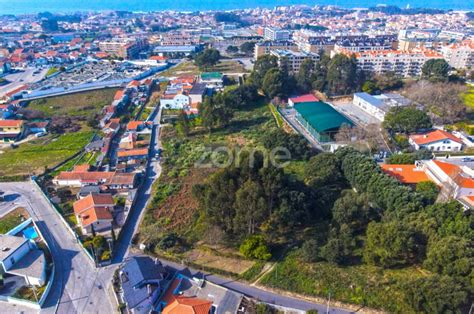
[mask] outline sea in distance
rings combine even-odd
[[[443,9],[464,10],[474,10],[474,0],[361,0],[357,1],[351,0],[187,0],[183,1],[169,0],[0,0],[0,14],[28,14],[48,11],[55,13],[68,13],[80,11],[94,11],[123,10],[137,12],[141,12],[171,10],[184,12],[218,10],[225,10],[240,9],[262,7],[271,8],[277,6],[300,5],[335,5],[348,8],[368,8],[379,4],[394,5],[401,7],[417,7]]]

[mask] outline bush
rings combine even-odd
[[[301,255],[303,259],[304,260],[308,262],[314,262],[318,261],[319,251],[319,246],[316,240],[312,239],[305,241],[301,249],[302,253],[302,255]]]
[[[166,234],[158,243],[158,247],[162,250],[167,250],[175,246],[179,241],[179,237],[174,233],[168,233],[170,234]]]
[[[103,250],[105,251],[101,254],[100,259],[102,261],[106,261],[111,259],[111,251],[109,250]]]
[[[240,253],[242,253],[245,257],[258,259],[261,260],[268,260],[272,257],[262,235],[254,235],[244,240],[239,249]]]

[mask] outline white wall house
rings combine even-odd
[[[385,112],[381,107],[384,105],[383,101],[367,93],[364,92],[360,93],[355,93],[353,99],[353,104],[359,107],[365,111],[379,120],[382,121],[384,120]]]
[[[189,96],[182,94],[176,94],[178,95],[170,96],[166,95],[160,99],[160,105],[165,109],[184,109],[188,108],[190,104],[190,100]]]
[[[474,196],[474,171],[468,167],[460,166],[437,160],[431,160],[423,162],[423,169],[428,177],[441,188],[441,190],[447,197],[451,197],[456,199],[468,196]]]
[[[463,143],[461,139],[448,132],[441,130],[434,130],[429,132],[421,134],[416,134],[410,135],[409,139],[409,143],[417,150],[421,149],[425,149],[433,151],[446,152],[451,152],[462,151]]]
[[[0,235],[0,244],[1,248],[0,255],[0,273],[7,273],[11,275],[19,276],[24,278],[27,284],[39,286],[44,285],[46,278],[46,262],[43,251],[37,249],[36,244],[32,241],[23,237],[8,235]]]

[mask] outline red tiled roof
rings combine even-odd
[[[118,100],[122,99],[122,98],[124,95],[124,90],[118,90],[115,95],[114,98],[114,100]]]
[[[22,120],[0,120],[0,127],[21,127],[24,123],[24,121]]]
[[[140,149],[122,150],[117,152],[118,157],[127,157],[138,156],[147,155],[148,153],[148,148],[140,148]]]
[[[127,130],[137,130],[139,126],[141,126],[145,124],[145,121],[130,121],[127,125]]]
[[[437,160],[433,160],[434,163],[448,176],[457,183],[460,187],[469,188],[474,188],[474,180],[470,177],[466,176],[461,168],[457,165]]]
[[[430,181],[429,177],[426,174],[423,170],[417,169],[415,165],[395,164],[382,164],[381,167],[383,172],[395,178],[401,182],[405,184],[414,184],[425,181]]]
[[[305,94],[307,95],[303,95],[296,97],[290,98],[291,101],[296,104],[297,103],[312,102],[316,102],[320,100],[317,98],[312,94]]]
[[[81,214],[84,211],[91,208],[96,207],[103,207],[114,206],[114,202],[113,198],[111,194],[100,194],[94,193],[96,194],[90,194],[84,198],[81,199],[73,203],[74,212],[77,214]]]
[[[419,145],[423,145],[447,139],[449,139],[458,143],[462,144],[462,140],[456,137],[452,134],[448,132],[441,130],[435,130],[422,134],[418,134],[410,135],[410,139]]]
[[[208,314],[210,310],[212,305],[212,301],[205,300],[194,297],[189,297],[179,296],[170,304],[165,307],[162,312],[164,314]]]
[[[93,207],[83,211],[80,215],[78,215],[80,219],[81,225],[85,227],[97,221],[98,220],[113,220],[113,217],[109,209],[105,207]]]

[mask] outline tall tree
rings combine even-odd
[[[176,124],[176,129],[179,135],[183,137],[188,135],[189,133],[190,128],[188,116],[184,110],[183,110],[179,112],[178,118]]]
[[[262,84],[262,88],[265,93],[269,98],[280,97],[284,97],[288,95],[287,75],[281,70],[277,68],[273,68],[266,73]]]
[[[195,56],[195,63],[201,68],[206,69],[209,67],[216,65],[219,61],[221,56],[220,55],[219,51],[213,48],[208,48],[206,49]]]
[[[343,95],[348,94],[358,89],[359,79],[357,69],[357,65],[356,60],[352,57],[350,58],[342,54],[338,54],[333,57],[329,63],[326,80],[327,80],[327,89],[330,94],[335,95]]]
[[[311,79],[313,75],[315,65],[314,64],[313,60],[309,58],[308,58],[303,61],[297,74],[296,79],[299,92],[306,93],[312,90],[312,83]]]
[[[277,59],[276,56],[266,54],[266,55],[261,56],[255,61],[254,68],[249,78],[252,83],[259,88],[261,88],[263,83],[264,78],[268,71],[270,70],[278,67]]]
[[[429,117],[425,112],[418,109],[410,106],[411,107],[393,107],[386,115],[383,124],[385,128],[395,132],[411,133],[421,129],[429,129],[432,125],[431,119]]]
[[[431,59],[426,61],[422,68],[422,76],[427,79],[434,82],[443,82],[448,80],[448,74],[450,67],[448,63],[443,59]]]

